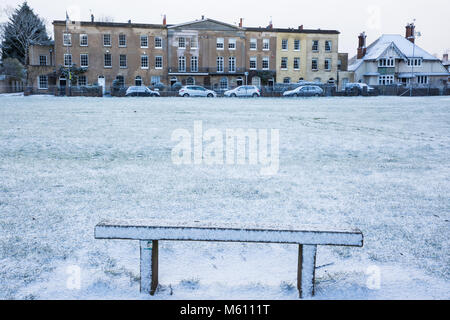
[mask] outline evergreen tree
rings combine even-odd
[[[8,21],[2,27],[3,36],[2,47],[2,59],[11,58],[15,58],[20,61],[23,65],[27,66],[29,64],[28,53],[30,45],[42,43],[49,40],[43,19],[34,13],[25,0],[25,2],[17,8],[10,16]]]

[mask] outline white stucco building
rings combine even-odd
[[[413,86],[440,87],[446,86],[450,74],[439,59],[424,50],[415,44],[414,29],[414,24],[408,24],[406,28],[406,37],[399,35],[383,35],[366,48],[366,36],[363,32],[359,37],[359,41],[358,54],[349,61],[349,71],[353,71],[355,82],[362,82],[372,86],[379,85],[401,84],[408,85],[412,82]]]

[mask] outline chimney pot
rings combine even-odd
[[[408,23],[406,26],[406,33],[405,38],[410,41],[410,42],[415,43],[415,27],[414,23]]]
[[[163,19],[163,26],[166,26],[167,24],[166,14],[165,16],[164,14]]]
[[[443,60],[444,62],[448,62],[448,53],[443,55]]]
[[[301,24],[299,27],[299,30],[303,30],[304,28],[303,24],[302,26]]]
[[[359,35],[358,40],[359,38],[359,43],[357,53],[357,59],[361,59],[365,56],[367,51],[366,44],[366,39],[367,37],[364,31]]]
[[[91,14],[91,22],[94,22],[94,16],[95,15]]]
[[[239,27],[242,28],[243,26],[243,18],[240,18],[240,20]]]

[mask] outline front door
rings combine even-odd
[[[59,80],[59,94],[61,95],[65,95],[66,93],[66,88],[67,82],[65,78],[61,77]]]
[[[104,95],[106,91],[106,85],[105,78],[103,76],[99,76],[98,79],[98,85],[102,87],[102,91]]]

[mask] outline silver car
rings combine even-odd
[[[216,97],[217,95],[214,91],[206,89],[200,86],[196,86],[195,85],[191,86],[186,86],[182,87],[179,91],[179,96],[186,97]]]
[[[251,85],[249,86],[240,86],[234,89],[224,92],[224,96],[229,97],[260,97],[260,90],[255,86]]]
[[[300,86],[293,90],[287,91],[283,93],[283,96],[291,97],[298,96],[296,97],[304,96],[302,97],[309,96],[319,96],[323,95],[323,89],[317,86],[307,85],[305,86]]]

